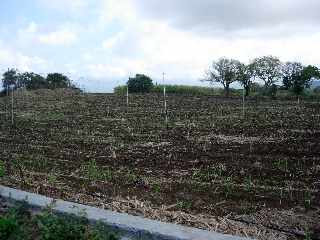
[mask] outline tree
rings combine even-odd
[[[304,89],[310,87],[311,82],[313,78],[320,78],[320,72],[318,68],[314,66],[309,65],[309,66],[303,68],[302,71],[293,76],[292,84],[291,88],[293,92],[297,95],[301,95]]]
[[[7,69],[9,70],[4,73],[3,72],[2,85],[4,89],[6,89],[10,86],[13,85],[15,89],[16,88],[18,87],[18,78],[19,80],[18,71],[15,69]]]
[[[237,77],[237,78],[241,85],[244,87],[245,91],[245,96],[249,96],[251,88],[252,82],[252,77],[254,77],[254,68],[253,64],[246,65],[242,63],[241,62],[238,68]]]
[[[139,93],[143,93],[150,92],[153,87],[153,83],[151,78],[143,74],[136,74],[135,78],[129,78],[128,83],[127,81],[128,88],[130,92]]]
[[[274,84],[275,84],[277,80],[281,77],[281,64],[280,60],[276,57],[270,56],[265,56],[258,58],[254,59],[252,63],[254,67],[254,74],[265,83],[265,87],[266,89],[270,87]]]
[[[296,78],[296,76],[300,75],[303,69],[304,68],[302,64],[298,62],[286,62],[286,63],[282,65],[282,78],[284,89],[288,90],[292,88],[294,79]]]
[[[206,74],[206,78],[204,80],[212,83],[215,82],[221,83],[224,87],[226,97],[227,96],[229,96],[230,88],[230,84],[236,81],[237,79],[239,67],[241,64],[238,60],[223,58],[225,57],[221,58],[216,62],[214,61],[212,65],[209,69]]]
[[[49,85],[46,79],[42,76],[38,74],[31,72],[26,72],[19,75],[19,82],[20,82],[22,86],[26,87],[26,89],[31,90],[47,88],[49,87]]]
[[[53,89],[60,88],[66,88],[70,87],[71,83],[70,79],[66,76],[60,73],[49,73],[46,79],[48,83],[49,87],[49,88]]]

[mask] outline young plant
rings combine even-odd
[[[0,161],[0,177],[4,177],[5,175],[6,170],[5,165],[6,164],[2,161]]]
[[[245,179],[245,189],[248,193],[249,192],[252,190],[252,185],[253,185],[251,176],[247,177]]]
[[[192,208],[192,203],[191,201],[181,200],[182,201],[178,201],[177,206],[180,210],[188,210]]]
[[[88,179],[91,181],[111,181],[113,177],[112,175],[112,171],[110,169],[102,170],[104,169],[99,169],[95,160],[91,160],[85,167],[86,174]]]
[[[308,190],[304,192],[304,205],[306,209],[309,209],[311,206],[311,198],[312,200],[311,192]]]
[[[157,184],[157,183],[152,186],[152,191],[155,193],[160,193],[161,192],[161,188],[160,184]]]
[[[228,198],[229,194],[233,193],[232,192],[232,179],[233,178],[229,177],[225,179],[224,187],[225,189],[225,197]]]
[[[57,179],[58,178],[54,175],[50,175],[52,174],[48,175],[47,180],[50,185],[54,185],[56,183]]]

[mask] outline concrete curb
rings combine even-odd
[[[112,231],[119,233],[122,237],[122,239],[141,239],[164,240],[243,240],[247,238],[221,234],[183,226],[160,222],[120,213],[110,211],[79,204],[54,199],[43,196],[6,187],[0,185],[0,196],[1,196],[12,201],[26,201],[31,206],[35,208],[43,208],[51,206],[55,212],[62,214],[74,214],[85,213],[90,222],[94,223],[97,222],[101,222],[107,226]]]

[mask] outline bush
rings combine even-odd
[[[221,88],[202,87],[198,86],[177,85],[166,85],[166,92],[170,94],[176,94],[197,95],[203,95],[220,96],[224,95],[224,90]],[[125,95],[127,91],[127,86],[119,86],[115,88],[114,89],[114,93],[117,94],[121,95]],[[162,94],[163,92],[163,85],[154,85],[150,91],[151,93],[155,93]],[[242,90],[240,90],[230,89],[231,95],[238,95],[242,94]]]
[[[129,80],[127,83],[129,91],[129,92],[134,93],[143,93],[150,92],[153,87],[152,79],[149,77],[145,75],[141,74],[136,74],[136,77],[134,78],[129,78]]]
[[[205,87],[196,86],[176,85],[166,85],[166,92],[172,94],[181,94],[200,95],[219,95],[219,94],[224,91],[222,89]],[[163,90],[164,86],[162,85],[156,85],[152,90],[152,92],[157,93],[163,93]]]
[[[102,224],[94,227],[90,226],[87,219],[85,217],[73,216],[59,216],[54,214],[50,211],[45,211],[37,215],[32,215],[25,203],[21,204],[23,205],[11,209],[4,216],[0,217],[0,240],[27,240],[31,239],[48,240],[116,240],[119,238],[108,231],[107,227]]]
[[[12,237],[17,231],[19,227],[18,223],[15,218],[9,217],[1,217],[0,220],[0,240],[6,240],[12,238],[10,239],[14,239]]]

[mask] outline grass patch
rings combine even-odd
[[[31,239],[44,240],[116,240],[119,238],[112,233],[110,233],[104,228],[99,225],[97,226],[90,226],[86,218],[85,217],[71,216],[60,216],[53,214],[50,210],[46,210],[34,216],[27,208],[25,203],[21,205],[11,209],[4,215],[0,217],[0,240],[27,240]]]

